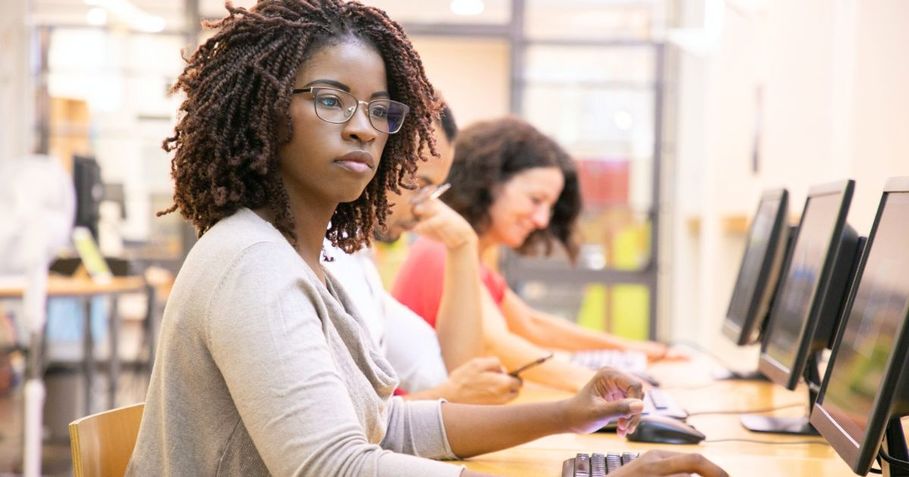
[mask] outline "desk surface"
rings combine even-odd
[[[463,462],[469,469],[501,476],[560,476],[562,461],[579,452],[606,452],[625,451],[642,452],[652,449],[662,449],[680,452],[699,452],[714,461],[734,477],[803,476],[855,477],[850,469],[820,437],[792,436],[751,433],[740,426],[738,414],[705,414],[689,416],[688,422],[703,432],[708,439],[697,445],[667,445],[634,443],[613,434],[597,433],[586,435],[565,434],[550,436],[513,448],[472,458]],[[662,387],[693,414],[711,411],[757,410],[803,403],[807,404],[807,390],[802,389],[792,392],[767,382],[740,382],[726,381],[712,383],[705,367],[695,361],[654,366],[651,371],[662,383]],[[515,402],[528,402],[569,397],[567,393],[528,384]],[[797,416],[805,413],[806,407],[797,406],[764,414]],[[722,439],[745,439],[767,443],[737,441],[707,442]],[[813,444],[801,444],[805,441],[818,442]],[[682,376],[688,381],[679,381]]]
[[[65,296],[83,296],[133,292],[143,292],[146,281],[141,277],[136,276],[122,277],[114,277],[109,282],[99,283],[86,278],[79,278],[55,276],[51,275],[48,279],[48,296],[54,297]],[[16,283],[0,285],[0,298],[20,298],[23,293],[24,285]]]

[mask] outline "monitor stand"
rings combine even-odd
[[[729,369],[716,372],[713,376],[715,380],[720,381],[769,381],[769,379],[757,370],[745,371],[737,371]]]
[[[750,431],[757,432],[798,435],[820,435],[809,422],[808,416],[790,417],[780,417],[756,415],[751,415],[744,415],[740,417],[740,421],[743,426]]]
[[[820,384],[820,377],[817,362],[817,353],[810,353],[805,368],[804,377],[808,384],[809,392],[809,408],[806,415],[795,417],[781,417],[752,414],[745,414],[740,417],[741,424],[750,431],[755,432],[798,435],[814,436],[819,434],[815,428],[808,422],[810,414],[818,395]]]
[[[879,457],[882,473],[882,477],[909,477],[909,452],[907,448],[900,417],[890,419],[888,423],[879,453]],[[889,458],[883,457],[885,451]]]

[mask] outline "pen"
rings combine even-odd
[[[451,183],[444,183],[437,188],[430,194],[429,199],[436,199],[438,198],[451,187]]]
[[[428,196],[422,195],[417,195],[411,199],[411,204],[416,205],[425,201],[438,198],[451,187],[451,183],[444,183],[435,188]]]
[[[550,359],[554,356],[554,353],[549,353],[548,355],[544,356],[522,366],[508,373],[512,377],[518,378],[520,373],[528,369],[541,364]]]

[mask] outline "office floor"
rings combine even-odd
[[[82,415],[82,383],[81,374],[76,371],[58,371],[48,376],[47,387],[48,394],[45,417],[45,438],[42,455],[42,474],[49,476],[72,476],[70,447],[66,427],[68,422]],[[10,393],[0,396],[0,477],[22,475],[22,420],[24,405],[22,386],[18,385]],[[121,372],[117,395],[117,405],[124,405],[144,400],[146,375],[144,371],[128,371]],[[107,406],[107,382],[104,375],[103,368],[99,368],[96,383],[93,387],[93,412],[97,412]]]

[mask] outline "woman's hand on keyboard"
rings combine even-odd
[[[634,431],[640,419],[640,414],[644,409],[642,383],[636,378],[612,368],[600,368],[589,382],[568,402],[569,410],[569,420],[571,432],[580,433],[589,433],[601,428],[608,422],[617,418],[617,433],[622,436]]]
[[[718,466],[700,454],[692,453],[681,453],[659,450],[652,450],[642,455],[630,463],[621,467],[617,471],[609,473],[610,477],[637,477],[641,476],[654,477],[674,476],[694,474],[704,477],[728,477],[727,473]]]

